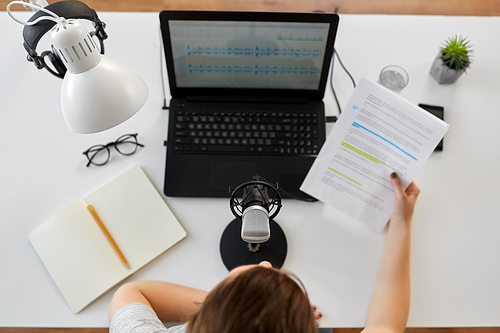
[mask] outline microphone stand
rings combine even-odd
[[[256,243],[248,243],[247,242],[249,251],[254,252],[254,253],[258,251],[260,247],[260,243],[254,244]]]

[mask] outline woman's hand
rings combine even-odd
[[[322,313],[318,310],[316,305],[311,305],[314,314],[315,322],[315,327],[318,328],[319,328],[319,321],[322,317]]]
[[[407,224],[411,223],[412,218],[416,201],[418,196],[420,192],[420,188],[412,181],[406,190],[407,191],[403,190],[401,179],[396,173],[391,173],[391,182],[395,190],[396,194],[394,205],[394,210],[392,215],[389,220],[389,224],[399,223],[403,223]]]

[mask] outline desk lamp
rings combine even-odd
[[[51,74],[63,79],[61,94],[61,106],[66,125],[76,133],[93,133],[102,131],[118,125],[132,116],[142,107],[148,97],[148,88],[141,78],[127,66],[116,60],[104,55],[103,40],[108,37],[104,31],[105,24],[99,20],[95,11],[79,1],[61,1],[42,7],[20,1],[13,1],[7,5],[7,13],[17,22],[25,25],[23,32],[24,46],[28,54],[27,59],[35,64],[38,69],[46,68]],[[38,10],[27,22],[19,20],[12,15],[9,8],[14,4],[19,4]],[[37,54],[36,47],[41,37],[49,31],[52,44],[52,50]],[[91,20],[96,30],[90,34],[79,19]],[[101,45],[100,53],[92,38],[95,34]],[[51,66],[47,65],[46,58],[50,62]]]
[[[263,261],[268,261],[276,268],[282,268],[287,252],[287,243],[285,235],[282,229],[274,220],[281,208],[281,197],[278,190],[278,185],[274,186],[263,180],[256,174],[251,181],[241,184],[233,190],[230,188],[230,210],[236,218],[226,227],[221,238],[220,247],[221,256],[226,268],[230,270],[241,265],[252,264],[257,264]]]

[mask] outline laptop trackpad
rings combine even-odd
[[[223,190],[228,191],[228,197],[229,195],[229,186],[232,186],[233,189],[241,184],[245,182],[251,181],[255,173],[255,163],[252,161],[210,161],[209,168],[209,190]]]

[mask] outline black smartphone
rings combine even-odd
[[[418,104],[418,106],[429,112],[442,120],[444,120],[444,107],[432,105],[422,104]],[[443,140],[441,140],[437,146],[436,145],[435,151],[442,151],[443,149]]]

